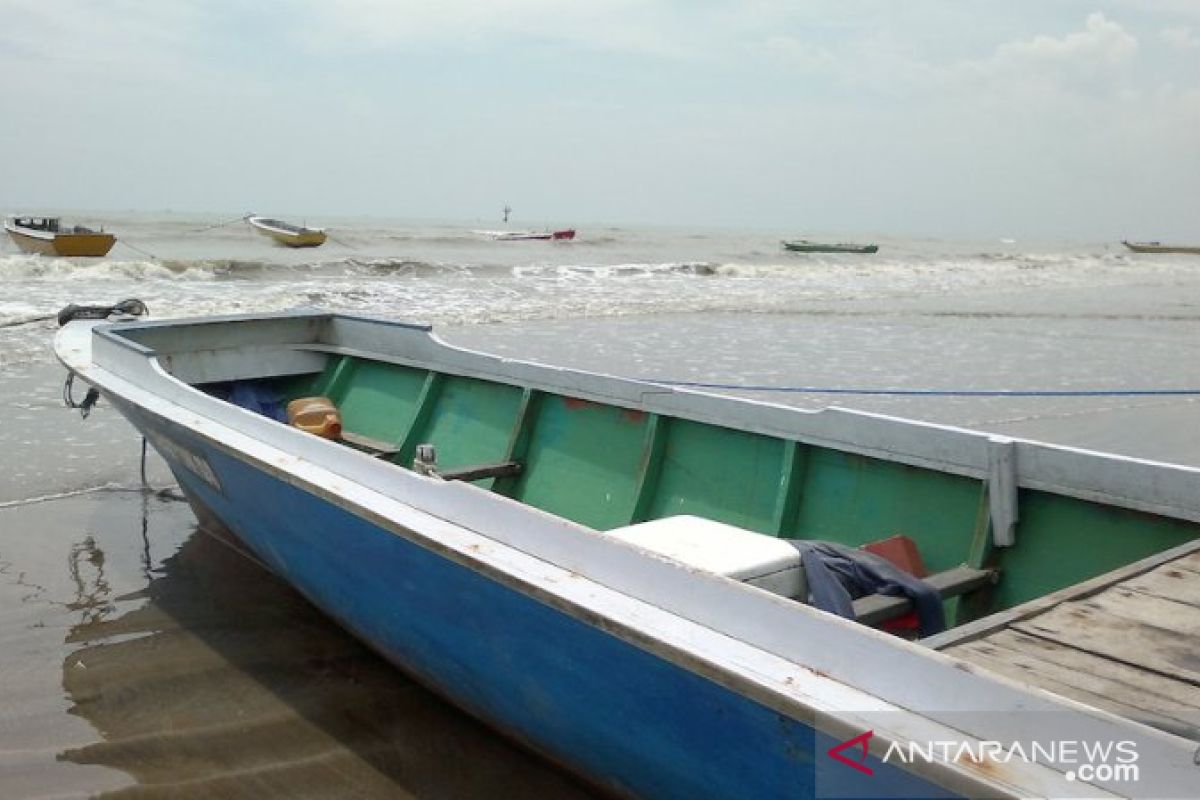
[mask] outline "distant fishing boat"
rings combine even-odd
[[[874,244],[834,243],[821,243],[803,239],[797,240],[786,240],[781,243],[787,251],[813,253],[858,253],[869,254],[878,252],[878,246]]]
[[[239,540],[271,569],[389,660],[478,716],[619,797],[776,800],[822,797],[1195,797],[1200,776],[1193,758],[1200,740],[1200,470],[841,409],[810,411],[485,355],[446,345],[423,326],[312,312],[108,324],[96,317],[140,308],[128,301],[110,309],[67,307],[54,348],[66,367],[121,412],[166,460],[206,531]],[[837,575],[874,575],[849,594]]]
[[[34,254],[65,257],[104,257],[117,241],[115,235],[78,225],[64,225],[58,217],[44,217],[12,216],[5,219],[4,226],[10,237],[23,252]]]
[[[497,241],[557,240],[573,240],[576,234],[576,229],[562,229],[563,230],[537,232],[533,231],[481,231],[480,233],[489,236]]]
[[[1171,253],[1194,254],[1200,254],[1200,246],[1188,245],[1170,245],[1155,241],[1147,242],[1137,242],[1123,241],[1122,243],[1133,252],[1142,253],[1150,253],[1167,254]]]
[[[326,241],[327,235],[325,230],[295,225],[281,220],[259,216],[249,216],[246,221],[259,233],[272,239],[278,243],[287,247],[300,248],[316,247],[321,245]]]

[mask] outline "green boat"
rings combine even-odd
[[[878,252],[878,246],[874,244],[836,243],[824,243],[801,239],[796,240],[786,240],[781,243],[787,251],[810,253],[842,253],[870,254]]]
[[[206,531],[239,539],[257,558],[396,665],[501,730],[618,796],[666,798],[1195,796],[1200,723],[1200,470],[848,410],[810,411],[507,359],[448,346],[421,326],[319,313],[104,324],[68,308],[55,348],[67,368],[126,416],[169,465]],[[930,591],[946,630],[927,636],[921,600],[890,584],[854,592],[843,609],[822,610],[818,543],[885,560]],[[279,419],[283,406],[317,409],[312,421]]]
[[[1130,250],[1136,253],[1165,254],[1187,254],[1200,255],[1200,245],[1165,244],[1157,241],[1139,242],[1123,241],[1122,243]]]

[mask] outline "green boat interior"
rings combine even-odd
[[[573,397],[511,383],[452,374],[353,355],[330,353],[322,371],[256,381],[284,402],[307,397],[329,398],[341,416],[340,442],[398,466],[460,480],[592,528],[606,531],[683,514],[705,518],[769,537],[827,541],[871,550],[934,586],[943,594],[946,624],[953,627],[1017,606],[1196,539],[1200,534],[1198,524],[1045,491],[1019,489],[1019,534],[1013,547],[993,546],[987,480],[884,460],[772,436]],[[865,624],[898,626],[893,632],[905,634],[899,618],[913,608],[905,598],[874,595],[855,600],[854,613]],[[219,395],[221,386],[201,387]]]

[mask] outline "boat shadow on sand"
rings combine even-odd
[[[77,620],[67,634],[67,646],[79,645],[63,661],[63,684],[74,714],[90,722],[104,739],[60,753],[59,760],[115,768],[130,774],[138,784],[105,796],[229,797],[396,797],[591,797],[565,773],[506,741],[412,682],[313,608],[301,595],[221,540],[198,529],[186,504],[151,496],[126,495],[113,501],[142,504],[141,558],[148,581],[142,591],[114,597],[106,571],[106,555],[97,540],[112,542],[114,537],[85,535],[71,551],[69,571],[75,586]],[[151,557],[151,543],[186,536],[176,552],[155,565]],[[140,600],[136,608],[115,617],[114,610]]]

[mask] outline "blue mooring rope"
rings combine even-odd
[[[920,396],[953,397],[1108,397],[1131,396],[1200,396],[1200,388],[1158,389],[1072,390],[984,390],[873,388],[746,385],[736,384],[646,379],[650,383],[686,388],[718,389],[736,391],[847,395]]]

